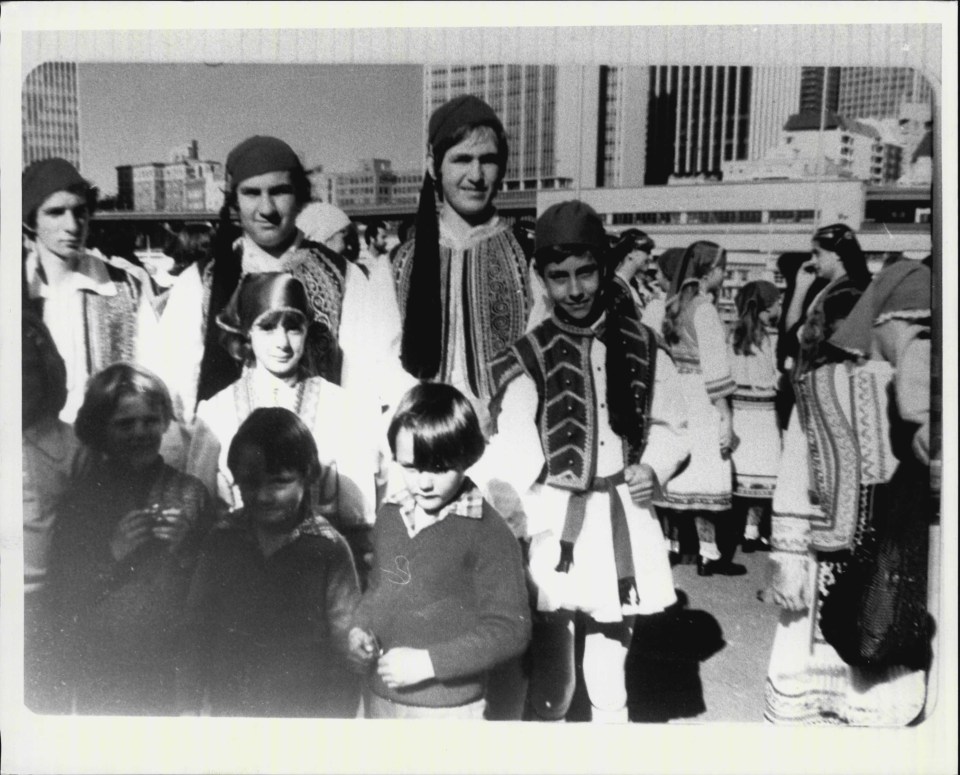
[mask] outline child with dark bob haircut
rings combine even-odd
[[[350,656],[359,670],[369,671],[368,718],[483,718],[486,678],[489,670],[524,652],[530,637],[530,615],[520,548],[502,517],[488,504],[465,472],[483,453],[484,441],[475,412],[465,395],[447,384],[425,383],[412,388],[401,401],[387,433],[391,448],[407,488],[385,500],[374,528],[374,561],[370,585],[360,604],[350,636]]]
[[[66,494],[55,522],[49,567],[51,599],[61,636],[61,663],[65,692],[72,695],[79,713],[164,715],[175,712],[175,675],[176,633],[199,544],[212,522],[212,501],[200,481],[165,464],[159,446],[172,417],[170,395],[159,377],[133,363],[114,363],[91,378],[76,420],[76,435],[92,450],[90,468]]]
[[[388,440],[392,454],[396,457],[396,439],[401,430],[409,431],[413,445],[414,463],[418,468],[429,471],[466,470],[475,464],[483,454],[485,442],[476,413],[467,399],[457,389],[445,384],[423,384],[409,391],[399,404],[388,429]]]
[[[203,548],[190,590],[185,617],[179,692],[181,712],[209,711],[212,715],[233,716],[355,718],[359,709],[359,682],[345,658],[351,617],[359,598],[359,584],[351,553],[345,539],[317,512],[310,494],[323,472],[312,432],[294,412],[274,406],[255,409],[239,427],[228,450],[228,463],[245,505],[217,524]]]

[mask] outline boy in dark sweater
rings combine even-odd
[[[312,512],[308,493],[319,477],[320,465],[312,433],[294,413],[280,407],[256,408],[238,430],[229,449],[228,464],[243,497],[244,506],[216,526],[203,548],[188,597],[178,686],[181,711],[200,711],[205,703],[213,715],[276,717],[357,717],[361,687],[345,656],[352,613],[359,599],[359,584],[348,543],[324,518]]]
[[[523,652],[530,638],[530,613],[520,550],[508,526],[463,472],[480,458],[485,445],[476,414],[468,400],[452,386],[434,383],[418,385],[404,396],[389,427],[388,437],[392,452],[403,473],[406,489],[386,500],[379,513],[374,534],[374,559],[371,583],[360,604],[350,636],[351,659],[361,668],[370,669],[369,718],[483,718],[486,674],[491,668]]]

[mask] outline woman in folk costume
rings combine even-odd
[[[662,341],[663,333],[662,327],[664,317],[666,313],[666,303],[670,290],[672,282],[685,252],[683,248],[668,248],[659,255],[655,261],[656,277],[654,284],[655,288],[655,295],[649,299],[641,314],[641,321],[652,329]]]
[[[122,360],[146,362],[154,349],[157,321],[153,307],[154,291],[146,271],[124,259],[109,257],[86,247],[90,221],[97,202],[96,190],[65,159],[51,158],[31,163],[22,174],[22,213],[24,234],[29,245],[23,266],[23,307],[32,309],[45,323],[65,364],[67,380],[67,400],[60,412],[60,420],[72,424],[84,397],[87,379],[113,362]]]
[[[747,501],[747,510],[743,546],[745,553],[767,546],[767,538],[761,535],[761,524],[772,499],[780,457],[781,439],[776,416],[775,401],[778,378],[774,343],[768,329],[777,322],[780,312],[780,293],[774,284],[766,281],[752,281],[742,287],[736,298],[738,319],[730,335],[728,358],[737,388],[732,397],[733,431],[739,442],[733,452],[734,495]]]
[[[477,97],[466,95],[454,98],[436,109],[428,123],[427,171],[421,192],[413,239],[401,246],[395,258],[398,302],[402,316],[401,361],[405,370],[418,379],[447,382],[462,391],[475,407],[485,433],[488,429],[488,405],[493,389],[487,369],[494,356],[512,344],[527,328],[532,306],[539,306],[541,318],[546,314],[543,293],[510,226],[497,215],[494,201],[506,170],[508,154],[507,137],[502,124],[493,109]]]
[[[197,417],[219,442],[216,488],[220,499],[232,510],[243,504],[227,463],[229,444],[240,425],[255,408],[274,406],[290,409],[304,421],[315,436],[323,469],[317,492],[321,513],[346,535],[365,533],[374,522],[376,506],[376,481],[380,465],[377,427],[378,407],[365,405],[348,392],[320,377],[310,376],[309,345],[314,329],[311,306],[302,282],[287,273],[246,274],[217,322],[224,332],[227,349],[244,365],[241,378],[198,406]]]
[[[925,532],[928,500],[930,274],[923,266],[903,261],[882,272],[864,292],[869,277],[859,245],[849,227],[838,225],[821,229],[814,238],[814,259],[819,273],[831,281],[814,301],[801,332],[800,366],[794,376],[798,402],[788,429],[774,503],[771,564],[772,577],[767,599],[783,607],[768,670],[765,717],[776,723],[822,723],[888,726],[909,724],[921,713],[926,695],[923,656],[897,659],[868,669],[847,664],[824,638],[821,617],[852,559],[870,546],[870,534],[883,520],[902,519]],[[887,385],[892,383],[896,411],[888,412]],[[924,567],[917,582],[926,588]]]
[[[582,673],[595,721],[627,721],[624,668],[636,615],[659,612],[676,601],[665,542],[651,501],[657,482],[667,481],[688,454],[684,413],[676,371],[648,328],[639,323],[628,289],[613,273],[601,220],[590,207],[574,200],[550,207],[537,222],[535,262],[553,303],[553,314],[496,359],[490,371],[500,387],[494,406],[498,430],[475,471],[494,496],[494,503],[528,545],[528,575],[535,593],[536,614],[531,649],[532,672],[528,703],[537,719],[563,720],[576,687],[574,626],[582,624],[585,634]]]
[[[699,540],[698,574],[742,575],[746,569],[722,559],[717,543],[714,515],[731,508],[732,475],[730,457],[733,444],[732,417],[729,398],[736,388],[727,360],[726,334],[710,293],[718,290],[723,282],[726,254],[719,245],[701,240],[687,249],[674,276],[663,325],[663,334],[680,374],[680,383],[686,404],[691,444],[690,465],[663,486],[661,503],[668,508],[693,514]],[[679,554],[679,538],[677,534],[671,536],[671,551]]]

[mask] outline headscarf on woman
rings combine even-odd
[[[853,309],[828,342],[833,346],[860,358],[867,357],[870,353],[873,328],[893,319],[921,322],[929,321],[931,317],[931,273],[923,263],[907,260],[903,260],[892,264],[878,273]]]
[[[669,345],[679,340],[679,318],[688,301],[700,292],[702,279],[718,266],[724,266],[726,259],[726,251],[715,243],[708,241],[696,241],[686,249],[672,278],[671,286],[666,303],[666,312],[663,322],[663,335]]]

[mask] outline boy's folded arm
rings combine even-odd
[[[457,638],[431,646],[428,650],[437,680],[444,680],[481,673],[510,658],[523,652],[529,642],[531,633],[531,617],[520,549],[514,537],[498,515],[493,515],[499,522],[494,529],[484,534],[490,539],[483,543],[474,569],[476,594],[478,605],[478,623],[476,627]]]

